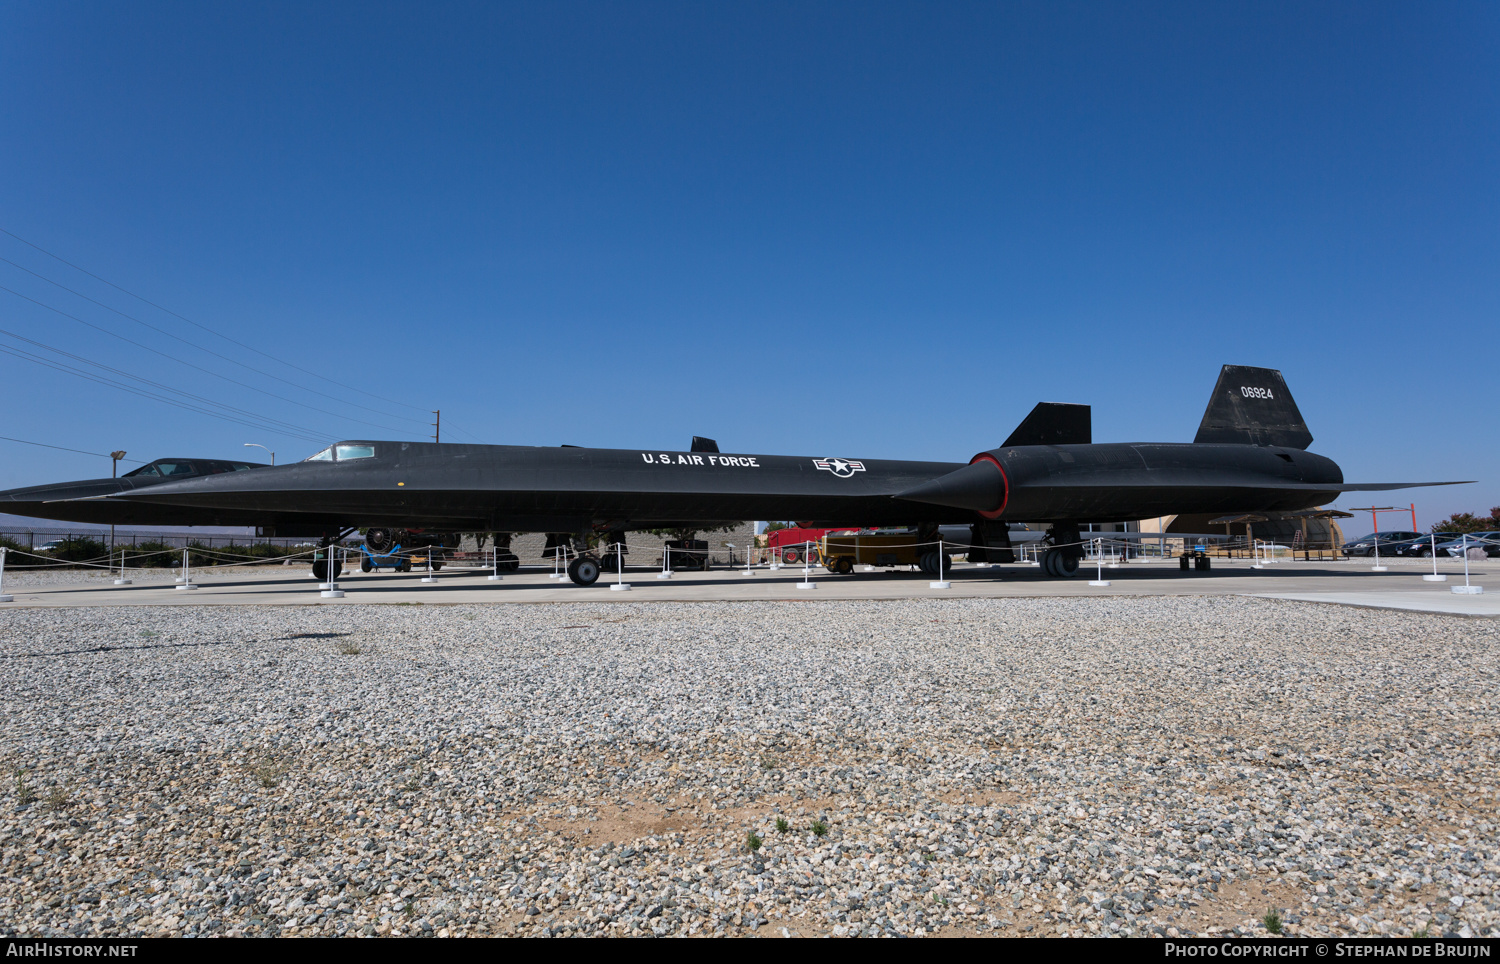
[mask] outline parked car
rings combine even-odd
[[[1460,537],[1458,533],[1435,532],[1399,543],[1388,548],[1383,543],[1381,549],[1383,554],[1389,551],[1391,555],[1410,558],[1415,557],[1431,557],[1434,553],[1434,546],[1442,546],[1454,539]]]
[[[49,552],[61,550],[64,545],[64,540],[51,540],[40,545],[36,546],[34,551],[39,552]]]
[[[1438,553],[1444,553],[1455,558],[1462,558],[1465,546],[1469,548],[1482,548],[1487,556],[1491,557],[1500,556],[1500,531],[1486,531],[1482,532],[1467,533],[1467,538],[1460,536],[1446,543],[1440,543],[1438,547]]]
[[[1381,554],[1389,554],[1392,545],[1420,537],[1423,534],[1407,531],[1381,531],[1346,543],[1341,549],[1346,556],[1371,556],[1375,553],[1377,539]]]

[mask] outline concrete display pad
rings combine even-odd
[[[1449,587],[1463,581],[1462,563],[1439,563],[1449,583],[1424,583],[1420,577],[1432,571],[1431,561],[1393,564],[1388,572],[1376,573],[1357,562],[1282,562],[1257,570],[1250,560],[1216,561],[1211,572],[1181,571],[1175,559],[1161,562],[1132,562],[1111,570],[1108,587],[1092,586],[1087,578],[1052,579],[1033,566],[956,564],[947,574],[951,589],[933,590],[928,574],[912,571],[853,572],[844,576],[817,570],[817,599],[842,600],[921,598],[936,595],[948,598],[993,598],[1112,595],[1243,595],[1439,613],[1500,617],[1500,587],[1494,583],[1495,564],[1469,564],[1472,583],[1488,587],[1485,595],[1454,595]],[[621,600],[609,580],[584,588],[551,578],[550,569],[524,569],[493,583],[490,569],[442,570],[431,584],[422,582],[426,573],[347,572],[339,579],[344,598],[324,599],[302,568],[269,568],[217,571],[209,567],[193,570],[197,593],[174,593],[172,571],[136,571],[133,586],[113,586],[106,576],[61,573],[8,575],[6,588],[16,599],[4,608],[198,605],[301,605],[541,603]],[[758,579],[746,581],[743,568],[676,573],[672,580],[655,580],[653,569],[626,572],[639,577],[629,601],[711,601],[808,599],[801,570],[757,568]]]

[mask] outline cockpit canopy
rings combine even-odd
[[[357,442],[341,442],[324,449],[303,461],[349,461],[358,459],[373,458],[375,454],[375,447],[373,443]]]
[[[124,478],[162,478],[181,479],[199,476],[213,475],[264,467],[260,464],[234,461],[194,459],[160,459],[124,474]]]

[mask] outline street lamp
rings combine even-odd
[[[271,459],[271,465],[275,466],[275,453],[265,446],[257,443],[243,443],[247,447],[260,447],[270,453]]]

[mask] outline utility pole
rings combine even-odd
[[[435,443],[440,442],[440,410],[434,410],[433,413],[435,415],[434,430],[433,438]]]
[[[118,461],[124,458],[127,453],[123,450],[117,450],[110,453],[112,461],[112,478],[117,478]],[[112,557],[115,546],[115,526],[112,522],[110,529],[110,551]]]

